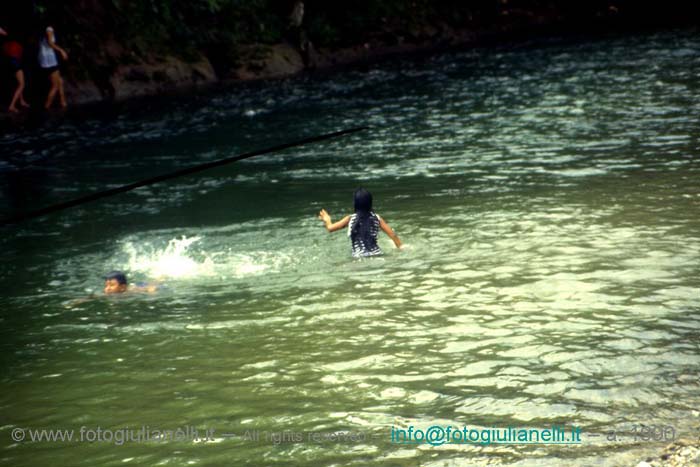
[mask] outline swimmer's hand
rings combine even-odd
[[[321,210],[318,215],[319,219],[323,221],[326,225],[327,224],[331,223],[331,218],[327,211],[325,209],[321,209]]]
[[[317,217],[324,222],[325,227],[328,232],[332,232],[337,231],[347,226],[350,220],[350,216],[346,216],[337,222],[333,223],[329,214],[325,209],[321,209]]]

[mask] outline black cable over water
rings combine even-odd
[[[0,226],[6,226],[42,216],[107,197],[182,176],[191,174],[256,156],[280,151],[290,148],[304,145],[365,130],[370,127],[358,127],[303,139],[297,141],[246,153],[202,164],[161,175],[112,189],[99,192],[83,197],[60,203],[43,208],[0,220]]]

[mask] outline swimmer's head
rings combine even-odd
[[[104,290],[104,294],[120,293],[124,293],[127,289],[127,281],[126,277],[124,273],[120,271],[113,271],[104,276],[105,283]]]
[[[363,188],[360,188],[355,191],[354,196],[354,206],[355,212],[368,212],[372,210],[372,194]]]

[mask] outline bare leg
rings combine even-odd
[[[59,83],[59,101],[62,108],[66,108],[67,106],[64,91],[64,86],[62,76],[61,78],[60,73],[58,77]]]
[[[18,70],[15,74],[16,79],[18,84],[10,104],[9,108],[9,112],[17,112],[17,108],[16,105],[18,101],[22,102],[26,106],[23,96],[24,85],[24,75],[22,70]]]
[[[22,91],[19,96],[20,105],[25,108],[29,108],[30,106],[26,101],[23,93],[25,86],[25,79],[23,70],[19,70],[16,76],[18,80],[18,83],[21,79],[22,89]]]
[[[45,106],[46,110],[50,108],[57,93],[59,89],[59,85],[60,75],[58,70],[54,70],[49,76],[51,87],[47,96]]]

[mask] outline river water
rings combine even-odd
[[[3,229],[0,250],[2,377],[0,385],[0,464],[17,466],[228,465],[265,466],[331,466],[632,465],[667,443],[633,438],[640,425],[673,429],[678,438],[696,434],[700,405],[700,278],[700,130],[700,40],[696,30],[490,48],[400,60],[338,74],[247,85],[190,98],[153,99],[112,113],[70,115],[1,134],[2,213],[8,215],[247,151],[353,126],[369,125],[371,129],[335,140],[267,155],[144,188]],[[391,430],[435,425],[475,428],[581,426],[580,444],[392,444]],[[373,192],[375,209],[393,227],[407,247],[400,251],[383,235],[384,257],[353,262],[346,232],[327,233],[315,215],[323,207],[336,219],[352,212],[352,192],[361,185]],[[79,430],[137,430],[214,429],[213,441],[80,442]],[[126,270],[131,281],[160,282],[158,292],[103,296],[101,277],[112,268]],[[31,442],[28,429],[75,429],[72,442]],[[355,435],[355,440],[310,440],[310,433]],[[17,428],[26,430],[23,442],[11,439]]]

